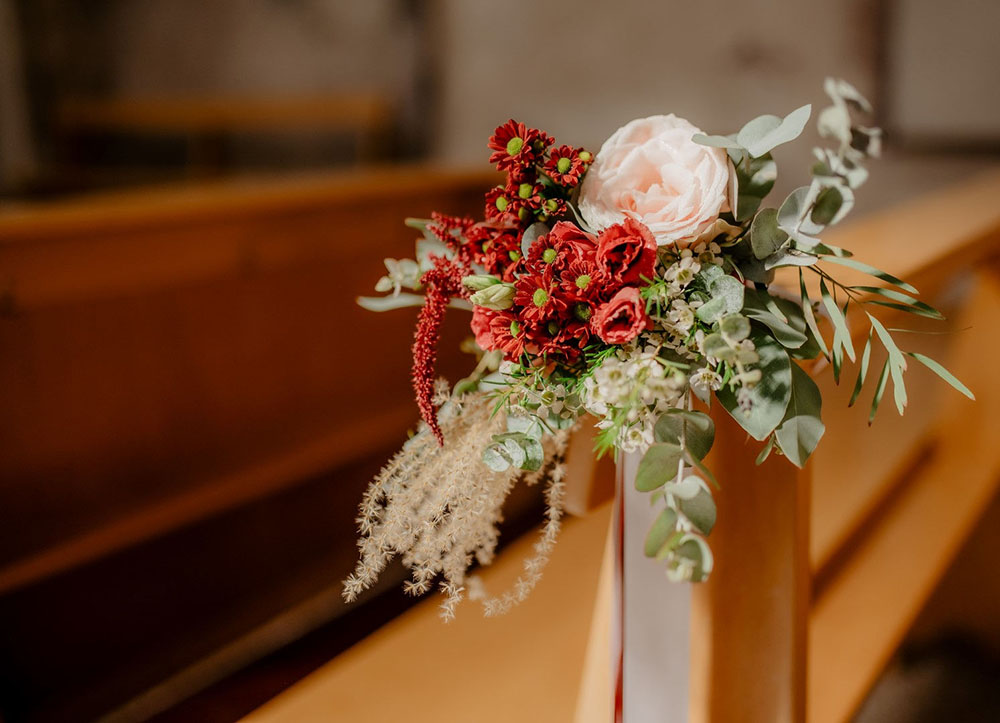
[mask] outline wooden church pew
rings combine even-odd
[[[333,617],[343,609],[332,591],[353,564],[353,510],[367,479],[400,442],[417,415],[409,388],[409,338],[416,312],[373,315],[353,303],[383,272],[381,258],[409,256],[415,236],[401,219],[435,210],[478,215],[492,175],[400,168],[289,179],[178,187],[0,209],[0,505],[0,715],[16,720],[86,719],[106,712],[303,602],[324,594],[314,622]],[[456,323],[447,328],[441,367],[455,379],[468,360],[452,351],[466,332]],[[256,654],[244,648],[222,667]],[[285,620],[289,631],[306,623]]]
[[[977,402],[970,402],[915,367],[908,374],[911,408],[901,421],[887,400],[872,430],[866,427],[866,410],[845,410],[854,375],[849,365],[837,390],[830,389],[830,370],[818,367],[811,372],[830,395],[823,406],[828,438],[803,472],[777,458],[755,468],[757,449],[731,421],[717,415],[717,442],[708,462],[722,483],[718,522],[711,539],[717,563],[710,582],[692,588],[690,717],[691,721],[818,723],[849,720],[996,493],[1000,475],[1000,453],[992,420],[1000,411],[1000,385],[989,363],[1000,321],[1000,205],[1000,172],[992,172],[960,185],[853,223],[829,239],[874,265],[910,280],[948,315],[947,336],[915,336],[906,348],[934,354],[975,390]],[[265,705],[247,719],[253,723],[326,721],[331,710],[387,721],[404,708],[410,721],[461,720],[464,712],[481,723],[522,719],[527,709],[538,720],[574,720],[578,723],[609,722],[611,687],[607,662],[611,560],[599,554],[610,518],[605,496],[594,490],[607,484],[607,470],[577,472],[580,488],[572,491],[584,519],[568,522],[564,548],[558,546],[536,595],[505,620],[481,620],[473,607],[466,607],[451,628],[438,623],[432,598]],[[499,586],[513,574],[530,539],[484,574],[487,584]],[[551,660],[544,652],[554,648],[567,653]],[[580,618],[579,607],[590,606],[594,615]],[[404,666],[390,681],[381,672],[398,668]],[[439,700],[451,701],[457,708],[439,708]],[[590,642],[581,655],[581,638]]]

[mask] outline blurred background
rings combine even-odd
[[[511,116],[592,151],[626,119],[674,111],[713,133],[729,133],[758,113],[786,113],[807,100],[822,108],[824,76],[848,78],[873,102],[888,150],[859,199],[858,216],[969,178],[1000,163],[999,4],[993,0],[531,1],[527,0],[0,0],[0,551],[0,716],[4,721],[163,720],[236,720],[408,606],[395,590],[398,570],[362,606],[343,608],[338,585],[353,563],[353,516],[360,492],[415,419],[407,373],[412,312],[371,318],[352,304],[380,276],[383,256],[407,256],[413,240],[401,220],[431,211],[479,214],[482,192],[495,181],[487,165],[486,142],[493,128]],[[941,683],[996,719],[1000,709],[975,681],[1000,679],[995,647],[935,630],[907,649],[925,689]],[[778,152],[780,193],[802,184],[808,171],[810,142]],[[867,720],[949,720],[903,716],[895,702],[908,684],[903,661],[867,710],[896,710]],[[507,516],[511,538],[539,520],[538,500],[525,494]],[[447,351],[442,368],[456,380],[469,361]],[[463,332],[456,324],[441,346],[456,349]],[[975,532],[987,550],[1000,547],[988,530]]]

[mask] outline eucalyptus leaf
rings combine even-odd
[[[675,532],[678,515],[674,509],[667,507],[657,517],[646,536],[644,544],[644,554],[648,557],[655,557],[660,551],[671,536]]]
[[[759,466],[767,460],[775,446],[775,440],[773,436],[769,436],[767,443],[755,459],[755,465]]]
[[[764,334],[756,334],[751,336],[761,360],[757,366],[762,372],[762,380],[748,391],[752,405],[749,414],[740,409],[735,392],[727,386],[717,391],[716,395],[722,405],[739,424],[756,440],[762,441],[768,438],[784,417],[791,395],[791,361],[785,349],[776,341]]]
[[[777,219],[779,227],[786,232],[797,242],[804,240],[821,232],[824,227],[811,221],[809,217],[809,212],[819,187],[805,186],[794,190],[779,207]]]
[[[678,505],[681,511],[698,531],[705,535],[710,534],[716,521],[717,511],[712,495],[706,488],[702,487],[694,497],[680,500]]]
[[[713,299],[722,298],[725,304],[723,313],[732,314],[740,311],[743,307],[745,286],[737,279],[731,276],[726,275],[712,281],[709,288]]]
[[[677,444],[662,442],[651,445],[641,459],[638,466],[635,482],[636,490],[647,492],[657,489],[673,479],[677,476],[678,467],[683,457],[683,452]]]
[[[711,299],[696,310],[695,314],[698,319],[708,324],[712,324],[720,318],[726,313],[727,305],[725,298],[719,296]]]
[[[868,313],[869,321],[880,339],[888,354],[889,372],[893,382],[894,400],[899,414],[903,415],[907,402],[907,395],[903,377],[906,367],[906,360],[890,334],[877,318]]]
[[[807,123],[811,113],[811,105],[805,105],[793,111],[783,118],[771,115],[763,115],[748,122],[737,134],[736,142],[747,150],[751,156],[757,157],[763,156],[777,146],[790,142],[799,136]]]
[[[722,148],[727,149],[744,149],[736,140],[734,135],[730,136],[716,135],[709,135],[702,133],[698,133],[693,136],[691,140],[696,143],[705,146]]]
[[[796,364],[791,365],[792,391],[784,419],[775,432],[777,442],[785,456],[800,469],[816,447],[825,430],[821,417],[822,398],[819,390],[814,381]]]
[[[677,409],[668,411],[660,416],[654,428],[654,439],[658,442],[668,442],[680,447],[682,434],[685,442],[684,447],[700,459],[704,459],[713,445],[715,433],[714,423],[708,415],[701,412]]]
[[[771,208],[765,208],[758,212],[751,223],[750,234],[750,243],[755,257],[759,259],[769,258],[779,251],[787,242],[789,238],[788,234],[778,227],[778,210]]]
[[[769,153],[757,158],[751,158],[748,163],[739,163],[735,168],[734,180],[736,185],[736,192],[732,197],[737,199],[735,214],[735,220],[739,222],[745,221],[753,216],[773,187],[777,177],[777,165]]]
[[[855,351],[845,316],[835,302],[824,280],[820,281],[821,300],[829,315],[835,331],[833,346],[835,350],[840,346],[844,349],[851,361],[855,361]]]
[[[766,291],[747,290],[743,312],[747,316],[767,326],[781,345],[787,348],[796,349],[804,345],[808,338],[805,332],[805,319],[801,317],[801,313],[796,305],[790,303],[783,309],[784,319],[779,318],[766,308],[765,296],[769,296]],[[789,318],[794,319],[795,315],[801,319],[801,328],[797,328],[790,323]]]

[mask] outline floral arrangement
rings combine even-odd
[[[398,554],[413,574],[405,589],[417,595],[439,585],[446,619],[465,594],[481,599],[488,615],[501,612],[525,598],[537,582],[560,528],[567,438],[580,423],[597,424],[596,453],[641,453],[635,484],[663,507],[645,541],[645,553],[662,561],[674,580],[704,581],[714,565],[707,538],[715,523],[714,478],[704,463],[714,439],[714,424],[705,409],[717,404],[763,445],[758,464],[774,452],[801,467],[824,435],[820,391],[800,364],[825,357],[839,382],[844,359],[860,360],[850,403],[854,404],[872,375],[870,419],[874,417],[890,381],[899,414],[908,402],[903,377],[909,359],[917,360],[971,398],[971,392],[932,358],[902,349],[874,312],[883,307],[941,319],[906,282],[854,259],[849,251],[822,242],[820,234],[846,217],[867,174],[864,163],[880,153],[881,131],[858,123],[857,116],[872,112],[868,102],[847,82],[828,79],[825,88],[833,103],[819,114],[818,131],[831,145],[816,149],[810,182],[774,206],[765,203],[778,175],[771,150],[800,136],[811,114],[808,104],[781,118],[769,114],[752,120],[733,135],[708,135],[673,114],[634,120],[616,131],[595,155],[512,120],[497,128],[489,143],[491,163],[506,174],[506,183],[487,192],[484,221],[439,215],[407,222],[420,232],[415,259],[386,260],[387,273],[375,287],[387,296],[359,300],[374,311],[421,304],[413,348],[413,383],[423,423],[371,484],[359,510],[360,561],[343,588],[348,601],[372,584],[390,559]],[[491,598],[468,570],[473,563],[488,564],[495,553],[502,503],[515,484],[544,483],[549,512],[539,540],[512,590]],[[470,348],[479,358],[473,373],[452,389],[434,372],[440,325],[449,306],[470,311]],[[828,269],[839,264],[871,275],[871,285],[842,285]],[[859,356],[848,325],[848,315],[868,323],[867,338]],[[887,360],[869,376],[872,347],[880,344]],[[774,285],[775,270],[787,267],[798,283]],[[820,330],[819,316],[833,329],[830,339]]]

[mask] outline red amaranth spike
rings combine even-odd
[[[432,257],[433,267],[424,274],[420,282],[426,289],[425,302],[420,312],[413,345],[413,384],[421,417],[428,425],[440,445],[444,444],[443,434],[437,419],[437,411],[433,402],[435,370],[440,329],[449,302],[452,298],[468,296],[461,282],[469,271],[450,260],[439,257]]]

